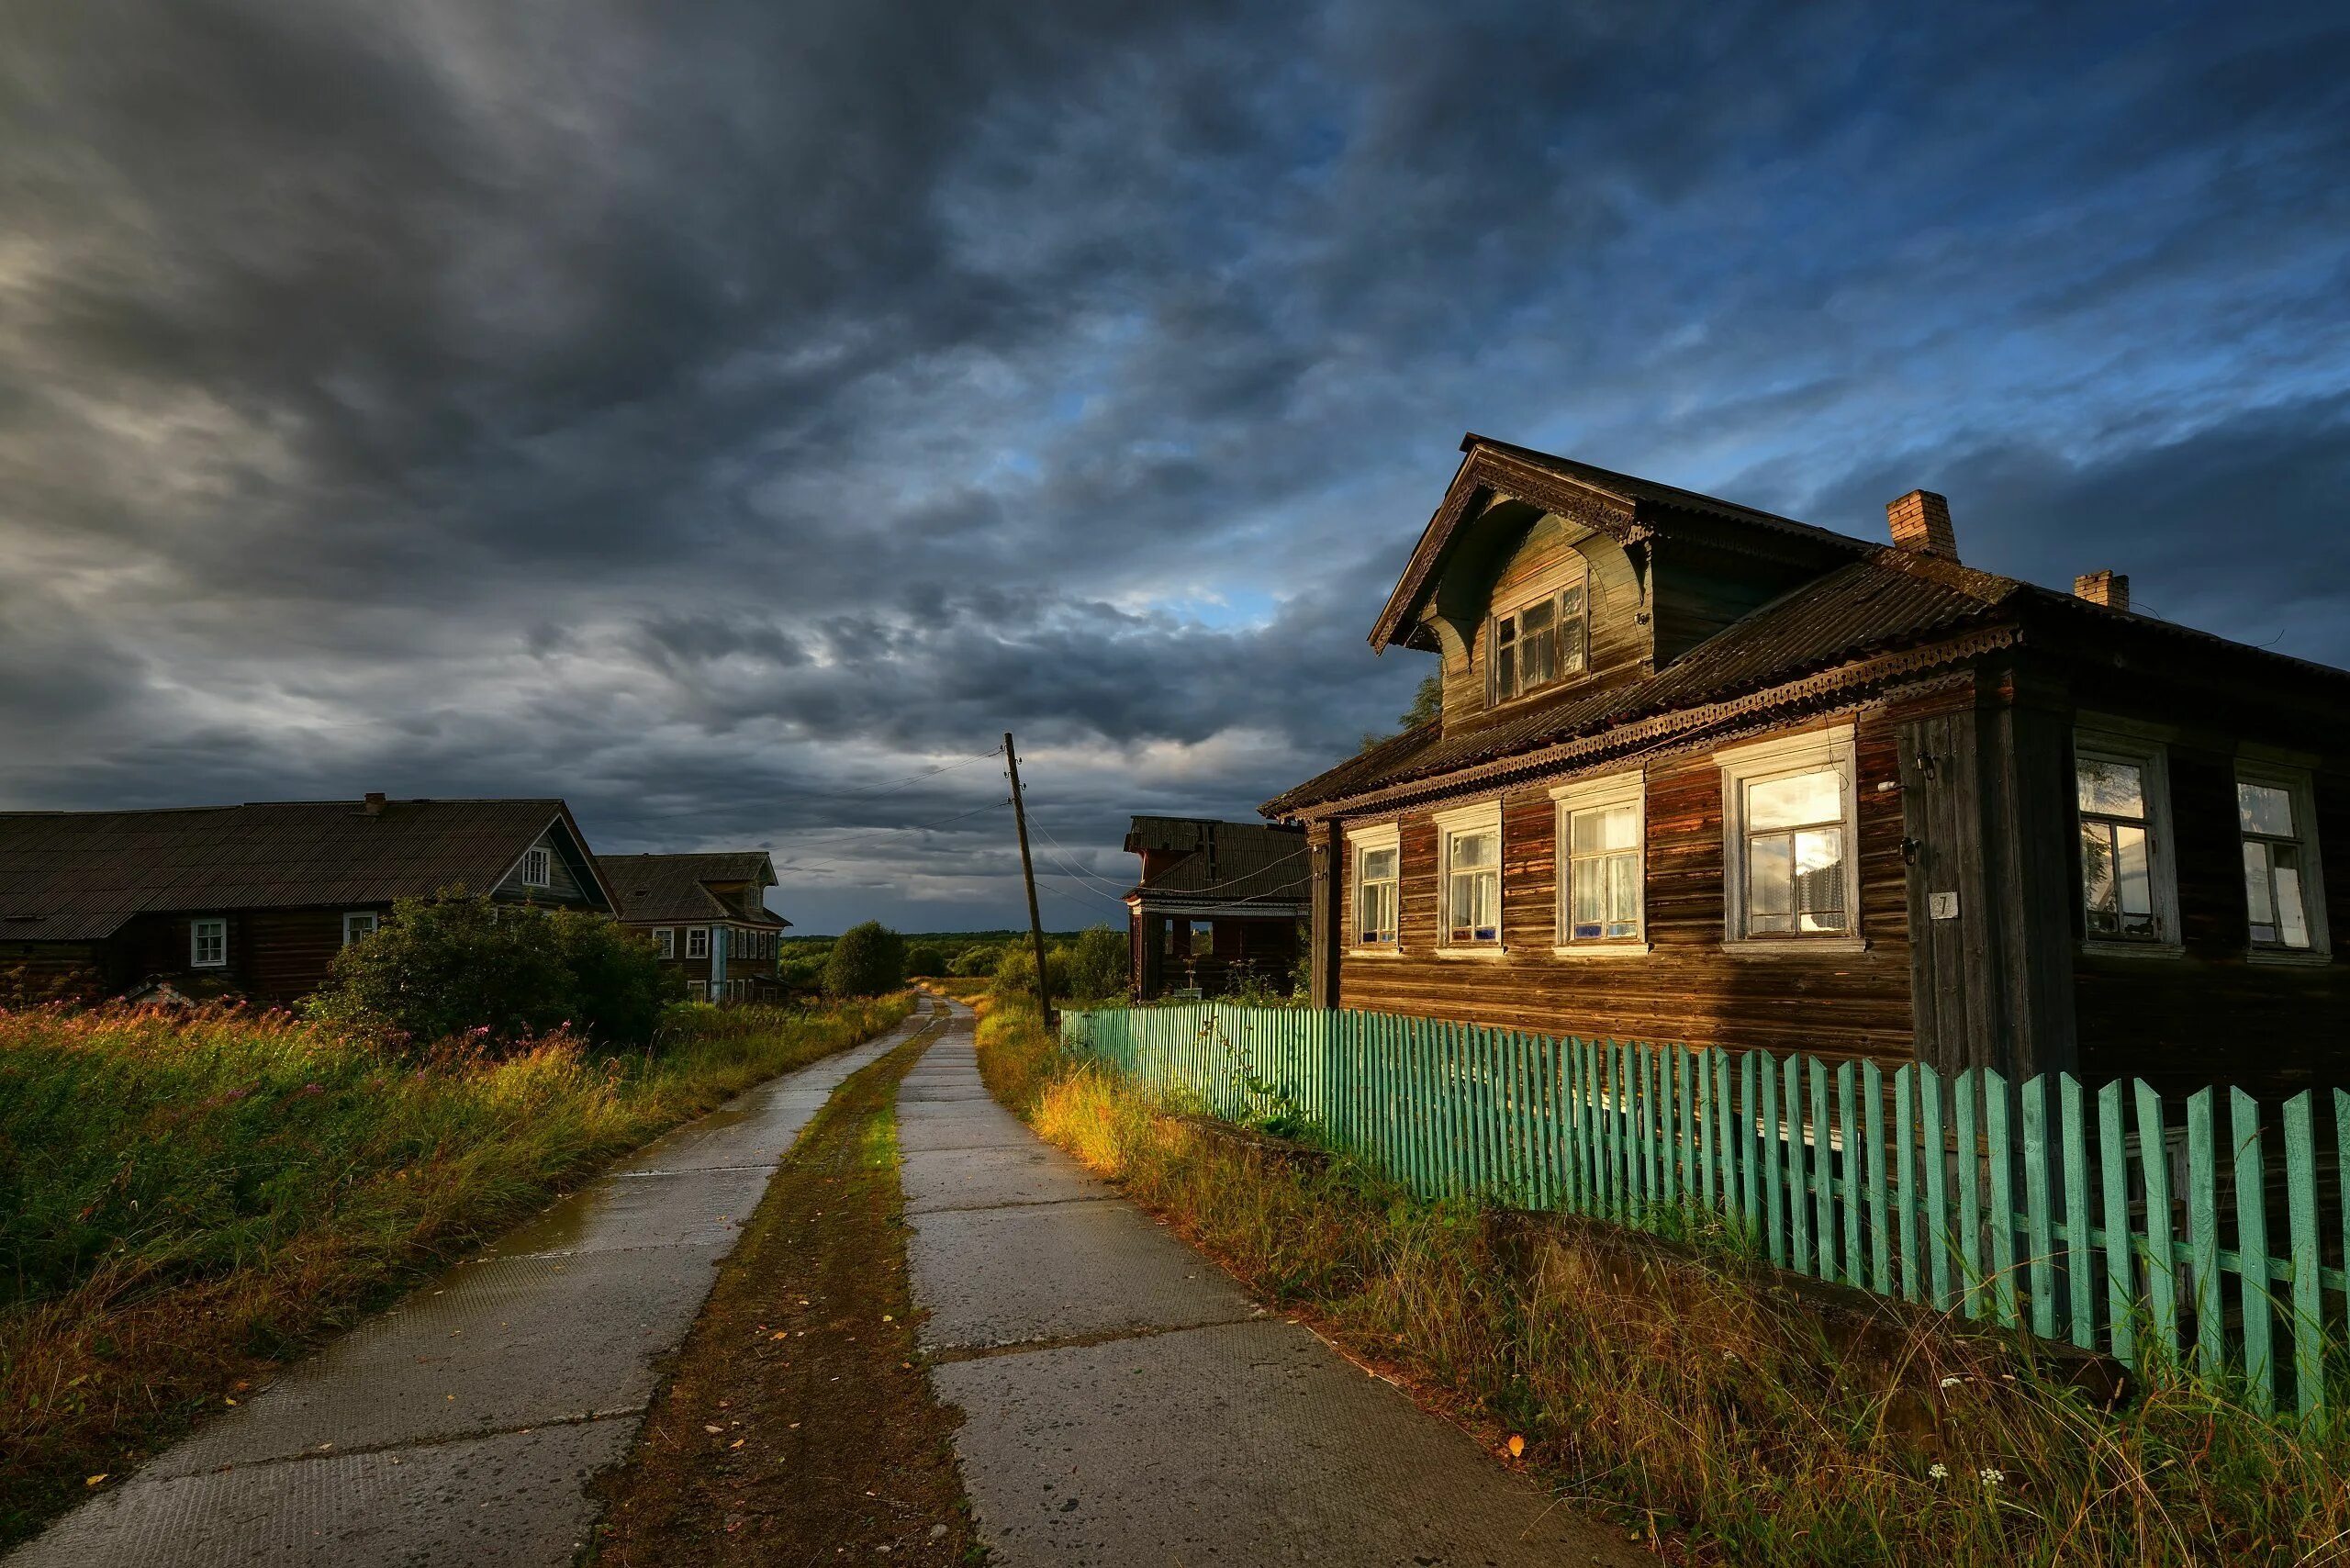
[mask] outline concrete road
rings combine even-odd
[[[988,1096],[978,1076],[968,1014],[957,1007],[955,1025],[905,1081],[899,1103],[912,1282],[939,1396],[965,1412],[957,1448],[983,1537],[1000,1565],[1331,1564],[1651,1565],[1654,1559],[1567,1511],[1488,1456],[1471,1438],[1344,1359],[1305,1329],[1263,1311],[1227,1276],[1032,1134]]]
[[[923,1013],[889,1036],[779,1077],[655,1143],[593,1184],[301,1363],[244,1406],[206,1425],[114,1490],[90,1500],[6,1559],[7,1568],[208,1568],[212,1565],[568,1565],[595,1522],[587,1480],[624,1458],[655,1384],[655,1361],[682,1342],[735,1238],[786,1152],[837,1085],[928,1024]]]

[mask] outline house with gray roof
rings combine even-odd
[[[1141,879],[1127,893],[1134,993],[1145,1001],[1181,990],[1212,995],[1254,985],[1289,990],[1309,908],[1309,863],[1304,834],[1296,828],[1267,823],[1149,815],[1133,817],[1124,848],[1141,858]]]
[[[0,812],[0,994],[95,998],[164,985],[187,995],[241,995],[267,1003],[289,1002],[320,985],[336,951],[375,931],[397,901],[460,889],[514,902],[610,912],[614,901],[563,800],[395,800],[373,792],[357,801],[299,801],[135,811]]]
[[[1312,846],[1313,993],[1320,1003],[1582,1036],[1807,1051],[1831,1059],[2145,1080],[2168,1092],[2226,1081],[2266,1094],[2350,1080],[2350,972],[2332,937],[2350,914],[2350,674],[2181,626],[2132,605],[2126,575],[2086,569],[2067,593],[1965,566],[1947,499],[1920,488],[1887,504],[1888,538],[1869,540],[1475,434],[1369,633],[1372,650],[1425,653],[1441,672],[1441,715],[1341,761],[1263,805],[1267,817],[1303,827]]]
[[[619,919],[649,937],[663,960],[682,974],[690,998],[722,1002],[779,1001],[783,990],[779,978],[780,935],[792,923],[766,907],[765,893],[778,883],[770,856],[764,849],[680,854],[599,856],[599,866],[616,896]]]

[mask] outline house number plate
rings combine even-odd
[[[1937,921],[1956,919],[1959,914],[1959,895],[1955,890],[1946,891],[1934,891],[1930,893],[1930,918]]]

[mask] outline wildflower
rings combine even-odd
[[[1929,1470],[1929,1477],[1933,1480],[1940,1481],[1948,1479],[1950,1473],[1946,1464],[1937,1462]]]
[[[2001,1470],[1991,1467],[1984,1467],[1978,1473],[1979,1479],[1986,1485],[1995,1486],[2004,1482],[2004,1473]]]
[[[1962,1376],[1951,1375],[1942,1377],[1940,1381],[1940,1388],[1947,1390],[1959,1385],[1965,1381]]]

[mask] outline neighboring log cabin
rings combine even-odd
[[[1288,991],[1301,950],[1302,927],[1310,912],[1310,863],[1305,835],[1297,828],[1164,816],[1134,817],[1124,847],[1142,859],[1141,880],[1127,892],[1133,992],[1144,1001],[1181,991],[1213,996],[1259,986]]]
[[[772,1002],[781,999],[779,936],[792,923],[766,908],[765,892],[778,881],[767,851],[744,851],[599,857],[598,863],[617,898],[620,919],[649,938],[662,959],[682,972],[689,997],[719,1002]]]
[[[1371,634],[1371,644],[1433,653],[1442,670],[1443,714],[1269,801],[1266,815],[1304,825],[1312,846],[1312,988],[1318,1002],[1566,1033],[2078,1074],[2092,1081],[2134,1074],[2171,1090],[2226,1080],[2263,1092],[2350,1081],[2350,989],[2334,939],[2350,917],[2350,675],[2132,612],[2126,577],[2094,572],[2065,595],[1963,566],[1943,498],[1918,490],[1889,505],[1889,546],[1476,436]]]
[[[285,802],[150,811],[0,812],[0,991],[14,997],[89,999],[163,989],[194,997],[237,995],[269,1003],[288,1002],[318,988],[340,948],[376,930],[396,901],[460,887],[506,902],[610,912],[613,901],[563,800],[392,800],[374,792],[358,801]]]

